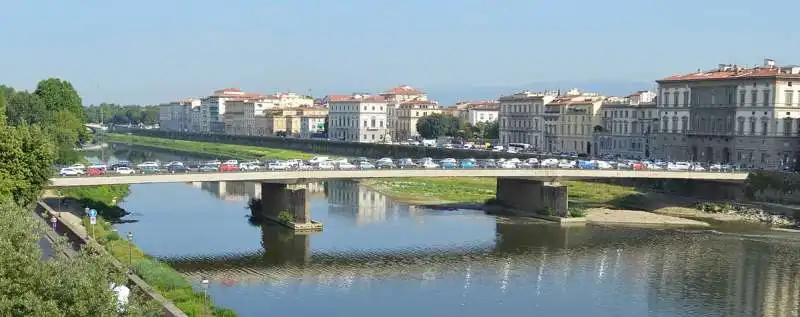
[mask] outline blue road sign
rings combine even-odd
[[[97,215],[97,211],[94,209],[90,209],[88,213],[89,217],[92,218],[96,217]]]

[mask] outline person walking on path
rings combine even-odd
[[[56,230],[57,224],[57,218],[55,216],[51,216],[50,220],[52,227],[53,230]]]

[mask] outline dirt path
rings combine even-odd
[[[680,226],[703,227],[708,227],[711,225],[705,222],[642,211],[626,210],[615,210],[604,208],[592,208],[587,210],[586,218],[589,223],[607,224],[630,225],[639,226],[643,225],[648,226]]]

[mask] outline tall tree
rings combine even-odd
[[[443,136],[456,136],[459,130],[459,119],[453,116],[440,114],[433,114],[420,118],[417,122],[416,127],[418,132],[423,138],[430,139],[437,138]]]
[[[29,124],[35,124],[44,122],[47,117],[47,111],[37,95],[24,91],[18,91],[8,96],[7,117],[7,121],[11,124],[15,125],[24,123]]]
[[[6,122],[7,120],[7,102],[4,89],[0,89],[0,122]]]

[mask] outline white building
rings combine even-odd
[[[429,101],[428,96],[422,91],[407,85],[400,85],[389,89],[380,94],[387,102],[387,126],[393,141],[399,139],[398,131],[400,128],[398,125],[398,110],[401,104],[414,101],[425,102]],[[407,132],[407,128],[402,130]]]
[[[358,142],[373,143],[382,142],[387,139],[388,130],[387,123],[387,102],[383,97],[363,94],[355,94],[346,98],[337,98],[329,101],[329,138],[353,142]]]
[[[522,143],[529,144],[535,149],[541,149],[543,145],[543,132],[544,124],[542,116],[544,112],[544,105],[552,101],[558,96],[558,92],[554,91],[536,92],[524,91],[516,94],[499,98],[499,124],[500,144],[505,145],[512,143]]]
[[[211,95],[201,99],[200,113],[201,117],[200,128],[200,132],[224,132],[225,128],[224,119],[224,115],[226,111],[226,102],[233,100],[247,101],[260,100],[264,99],[264,95],[253,94],[244,92],[237,88],[227,88],[216,91]]]
[[[624,98],[612,97],[605,100],[601,107],[600,124],[593,129],[594,136],[593,155],[604,155],[631,158],[648,158],[650,154],[650,136],[653,131],[658,129],[658,113],[654,99],[654,93],[641,91]],[[641,98],[643,94],[646,98]]]
[[[263,100],[261,102],[272,105],[268,108],[276,108],[280,109],[289,108],[314,107],[314,100],[312,97],[301,95],[294,93],[277,93],[264,96]]]

